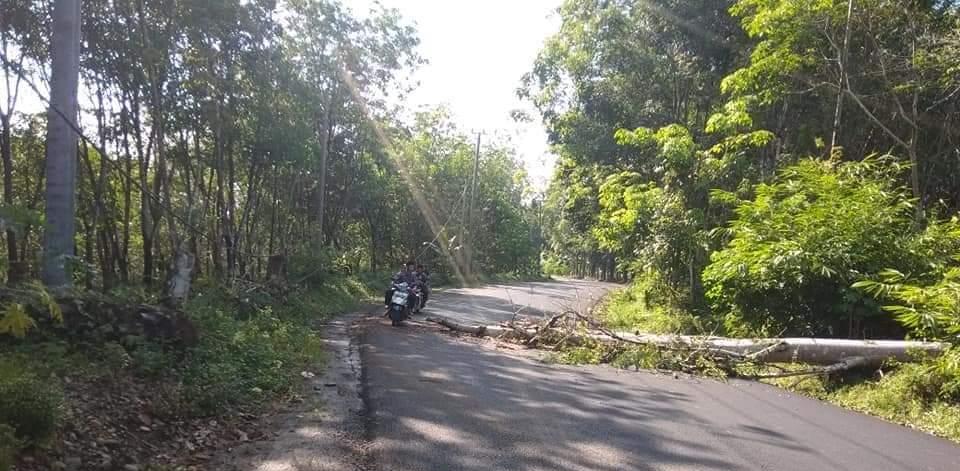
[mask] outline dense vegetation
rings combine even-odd
[[[654,296],[698,314],[704,325],[738,334],[788,334],[862,337],[906,334],[872,294],[854,283],[880,279],[891,269],[910,279],[930,281],[949,270],[960,245],[952,218],[960,206],[956,166],[960,143],[960,71],[955,53],[960,45],[960,13],[953,1],[830,1],[682,0],[678,1],[566,1],[560,10],[562,29],[549,39],[519,92],[539,107],[561,161],[546,196],[548,269],[609,278],[630,278],[661,293]]]
[[[398,11],[377,6],[368,12],[354,12],[337,0],[36,1],[2,0],[0,4],[0,111],[3,190],[0,217],[6,249],[0,257],[0,356],[0,469],[4,469],[12,449],[48,441],[65,411],[57,378],[74,377],[73,383],[104,380],[103,370],[131,374],[165,392],[150,400],[157,416],[194,417],[261,402],[289,389],[304,364],[318,361],[318,340],[310,328],[319,317],[352,307],[388,280],[383,273],[412,258],[429,265],[439,280],[470,281],[485,274],[538,275],[540,233],[522,167],[509,140],[487,134],[481,143],[457,128],[444,108],[409,110],[401,105],[410,88],[410,74],[421,62],[416,31]],[[162,342],[143,329],[121,330],[140,319],[134,307],[144,303],[169,305],[172,326]],[[24,97],[33,92],[50,104],[49,114],[24,113]],[[77,361],[48,364],[50,350]],[[103,306],[91,315],[83,306]]]
[[[960,4],[950,0],[625,0],[603,1],[566,0],[560,9],[562,27],[545,45],[519,92],[538,107],[560,160],[545,198],[546,270],[630,281],[630,287],[612,296],[605,310],[608,324],[625,329],[746,336],[823,336],[857,338],[915,338],[958,342],[960,315],[960,226],[957,222],[960,190]],[[901,368],[876,380],[867,376],[852,384],[825,381],[817,395],[956,438],[960,437],[957,349],[940,360]]]

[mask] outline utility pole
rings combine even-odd
[[[462,241],[465,249],[465,270],[468,277],[472,277],[473,273],[472,266],[472,255],[473,250],[470,244],[473,240],[473,233],[472,235],[474,216],[474,208],[476,195],[479,165],[481,137],[481,132],[477,132],[474,167],[470,193],[467,218],[465,224],[468,228],[465,235],[471,239],[469,244],[466,238]]]

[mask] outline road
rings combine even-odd
[[[364,399],[367,409],[370,468],[384,471],[443,470],[549,470],[553,471],[690,470],[817,470],[960,470],[960,447],[931,436],[756,383],[733,381],[726,383],[704,379],[621,371],[605,367],[570,367],[545,364],[529,353],[498,348],[494,343],[458,338],[431,327],[412,325],[401,329],[378,324],[366,330],[361,348]],[[509,289],[455,290],[437,294],[432,314],[451,315],[462,321],[493,321],[511,316],[517,305],[532,305],[531,312],[600,294],[609,286],[568,281]]]
[[[494,284],[479,288],[461,288],[438,291],[430,302],[428,314],[452,318],[468,324],[494,324],[510,319],[517,313],[522,316],[539,316],[545,313],[562,311],[571,309],[584,312],[595,304],[604,294],[615,286],[614,284],[579,280],[564,280],[560,282],[533,282],[510,284]]]

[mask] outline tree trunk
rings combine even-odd
[[[838,140],[842,122],[843,99],[844,93],[843,88],[846,81],[847,71],[847,58],[849,46],[852,14],[853,12],[853,0],[848,0],[846,20],[844,36],[841,48],[837,55],[839,72],[838,85],[838,89],[835,106],[833,126],[828,158],[833,157],[835,151],[838,145]]]
[[[726,355],[732,354],[770,363],[804,363],[822,365],[833,365],[854,357],[864,358],[863,364],[878,365],[889,359],[906,362],[915,361],[925,355],[936,356],[948,349],[949,344],[930,342],[886,340],[858,340],[807,338],[736,339],[732,338],[615,333],[616,337],[599,334],[574,334],[567,337],[570,342],[578,343],[588,339],[605,343],[623,342],[667,348],[701,349],[707,352],[713,351]],[[519,328],[497,325],[466,325],[443,317],[429,317],[425,320],[440,324],[452,330],[476,335],[496,337],[514,332]],[[537,329],[525,329],[524,333],[531,337],[538,334]]]
[[[284,256],[280,254],[274,254],[269,257],[267,267],[267,281],[271,283],[286,283],[286,260]]]
[[[331,114],[332,98],[329,103],[325,108],[322,114],[319,136],[320,152],[319,189],[318,190],[318,232],[317,237],[318,245],[322,247],[324,243],[324,224],[326,197],[326,188],[327,166],[329,151],[329,143],[332,125],[331,120]]]
[[[80,35],[80,0],[55,0],[53,11],[53,23],[51,93],[51,101],[48,113],[48,127],[46,157],[46,220],[42,275],[44,283],[53,288],[66,288],[72,284],[65,264],[74,254],[76,169],[78,135],[75,130],[78,109],[77,94],[79,75]]]
[[[188,243],[182,243],[175,247],[170,272],[167,281],[166,301],[169,306],[174,307],[180,307],[189,295],[192,275],[194,271],[195,258]]]
[[[0,116],[0,125],[2,125],[2,135],[0,135],[0,154],[2,154],[3,174],[3,202],[9,208],[14,204],[13,195],[13,175],[12,142],[10,118],[10,113],[5,113]],[[24,272],[24,268],[18,257],[17,240],[17,235],[13,229],[6,229],[6,244],[8,259],[7,284],[15,284],[22,280]]]

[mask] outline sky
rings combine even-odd
[[[555,159],[549,152],[546,132],[532,106],[515,95],[522,75],[532,69],[533,63],[545,40],[559,29],[559,17],[555,12],[562,0],[378,0],[382,5],[399,10],[405,19],[414,22],[421,40],[419,52],[429,63],[421,67],[412,78],[421,84],[407,99],[407,106],[414,109],[422,106],[447,105],[461,129],[468,132],[500,133],[510,135],[528,171],[531,182],[539,189],[544,189],[551,175]],[[510,110],[525,109],[533,119],[533,123],[517,124],[510,118]],[[376,0],[352,0],[345,2],[358,14],[364,14]]]
[[[563,0],[378,0],[383,6],[398,9],[406,20],[415,23],[421,42],[418,53],[429,62],[417,70],[412,78],[419,86],[407,99],[406,108],[413,110],[428,106],[444,105],[448,107],[459,127],[465,132],[504,135],[510,136],[528,172],[530,180],[536,189],[544,189],[551,175],[555,158],[550,154],[545,131],[536,112],[529,103],[519,99],[515,94],[522,75],[532,69],[533,63],[546,38],[559,30],[559,18],[555,11]],[[44,106],[27,88],[21,91],[19,111],[41,111]],[[377,0],[346,0],[346,4],[357,14],[364,15]],[[515,123],[509,113],[518,109],[526,110],[532,119],[532,123]]]

